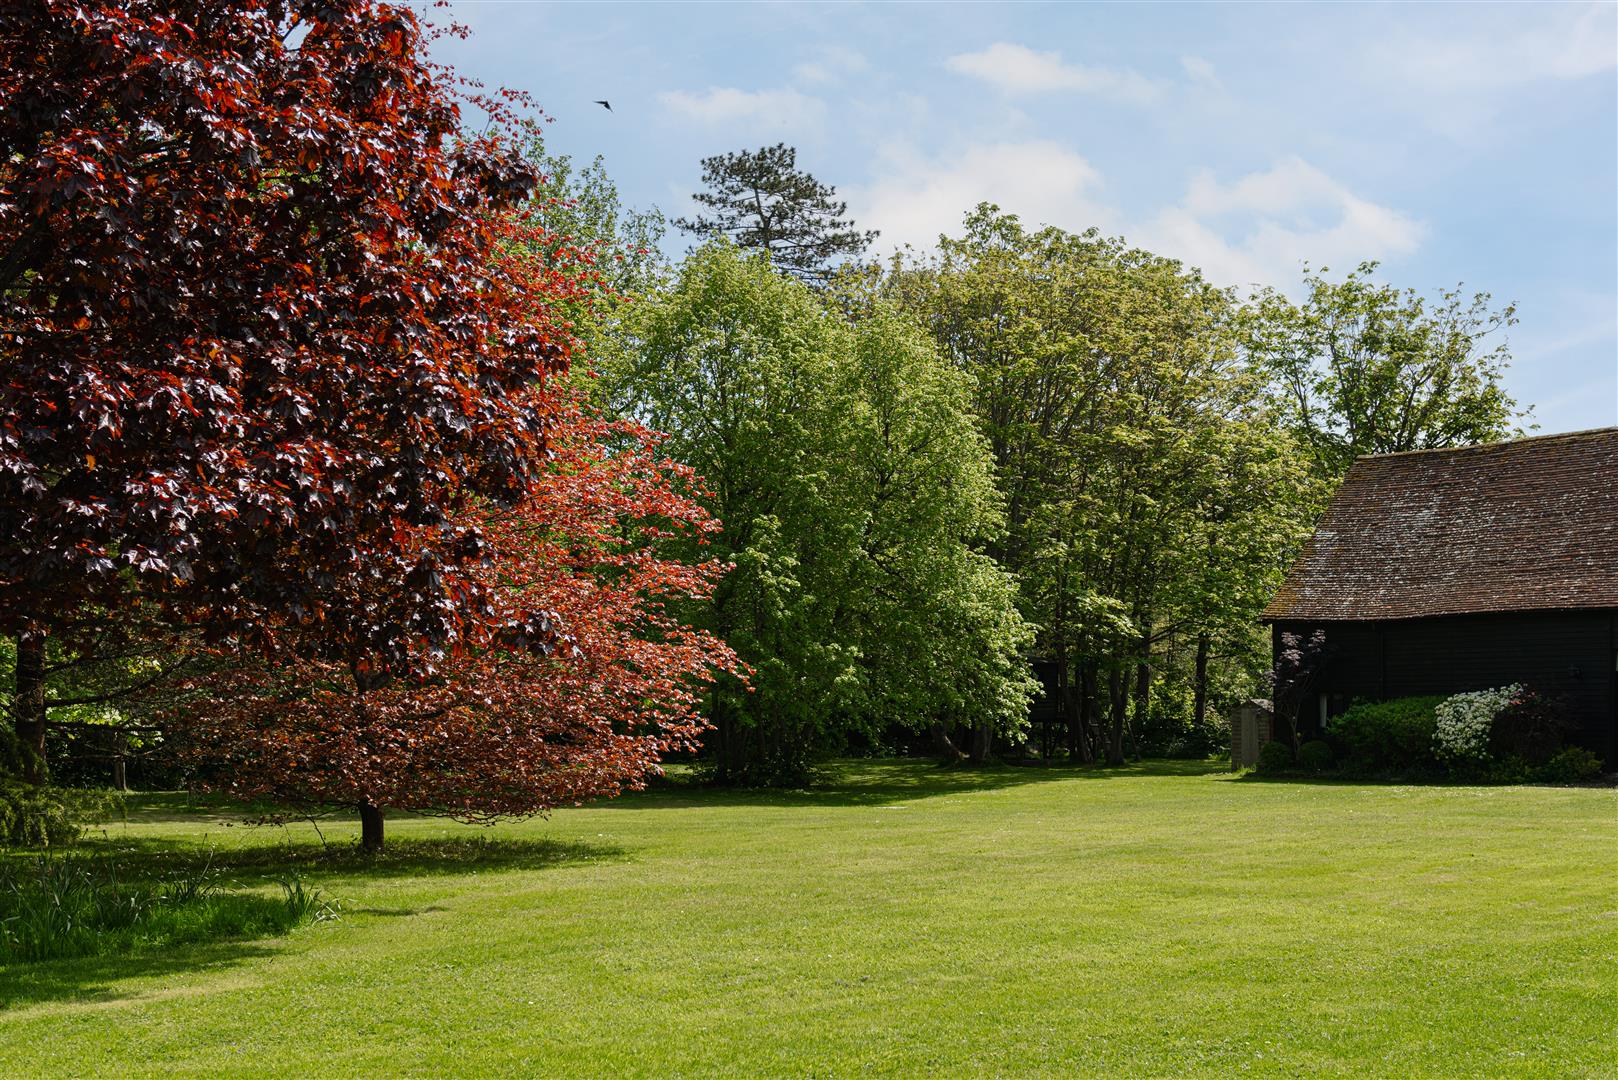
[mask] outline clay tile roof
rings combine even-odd
[[[1381,620],[1469,613],[1581,608],[1618,608],[1618,427],[1481,446],[1362,457],[1356,461],[1264,616],[1265,620]]]

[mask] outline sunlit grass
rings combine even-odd
[[[778,794],[669,789],[485,831],[428,819],[389,820],[389,852],[374,862],[353,853],[351,824],[322,821],[325,847],[310,825],[246,830],[218,811],[193,813],[175,798],[140,804],[98,844],[155,865],[212,847],[231,877],[260,888],[291,867],[345,907],[342,920],[259,941],[7,967],[0,976],[0,1074],[732,1076],[1115,1075],[1610,1076],[1618,1045],[1618,792],[1596,789],[1252,783],[1180,765],[1115,771],[943,771],[919,762],[844,765],[823,788]]]

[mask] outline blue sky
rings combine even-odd
[[[466,75],[531,92],[554,119],[546,134],[554,149],[587,158],[600,154],[628,203],[685,213],[705,155],[784,141],[799,148],[799,164],[839,189],[860,225],[883,230],[879,247],[928,242],[984,198],[1033,222],[1102,230],[1200,267],[1219,284],[1297,287],[1302,261],[1342,272],[1364,258],[1381,259],[1384,279],[1428,291],[1459,283],[1520,305],[1508,385],[1545,432],[1618,424],[1618,5],[1608,4],[1194,5],[563,4],[461,0],[450,9],[472,38],[440,41],[436,54]]]

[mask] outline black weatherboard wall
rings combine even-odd
[[[1602,611],[1495,613],[1381,621],[1276,621],[1273,628],[1278,651],[1283,632],[1306,637],[1318,630],[1324,633],[1330,657],[1300,712],[1300,729],[1312,733],[1318,718],[1318,694],[1326,694],[1330,714],[1339,713],[1355,700],[1381,700],[1408,696],[1449,694],[1519,683],[1562,700],[1575,727],[1574,740],[1600,754],[1611,764],[1618,762],[1618,612]]]

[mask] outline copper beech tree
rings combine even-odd
[[[47,737],[41,674],[46,638],[82,622],[82,612],[157,607],[216,647],[253,657],[279,680],[348,676],[349,720],[420,703],[425,724],[455,687],[489,687],[495,667],[546,673],[601,663],[560,590],[512,590],[513,514],[555,522],[543,500],[569,497],[547,452],[565,417],[573,440],[593,431],[557,388],[576,344],[568,321],[598,286],[587,257],[546,240],[519,208],[539,180],[511,137],[523,102],[478,95],[424,58],[425,32],[409,8],[367,0],[0,0],[0,630],[17,638],[17,727],[37,750]],[[484,135],[463,134],[460,107],[469,99],[494,120]],[[662,647],[694,645],[652,620]],[[263,727],[246,745],[269,751],[280,736]],[[255,730],[235,713],[218,737]],[[369,786],[346,788],[363,805]]]
[[[637,786],[667,750],[693,750],[704,727],[700,696],[717,671],[738,672],[735,657],[722,642],[679,621],[678,609],[707,598],[724,566],[661,557],[664,542],[689,550],[719,526],[685,490],[701,492],[688,470],[656,455],[656,436],[632,424],[606,422],[571,404],[558,413],[549,464],[528,498],[509,508],[472,512],[491,553],[480,585],[497,616],[429,681],[396,680],[359,695],[341,664],[319,661],[231,670],[191,683],[197,695],[178,728],[186,756],[214,784],[241,798],[267,798],[282,804],[359,807],[364,847],[381,847],[384,809],[394,808],[477,821],[536,812]],[[536,651],[512,632],[525,625],[527,634],[552,646]]]

